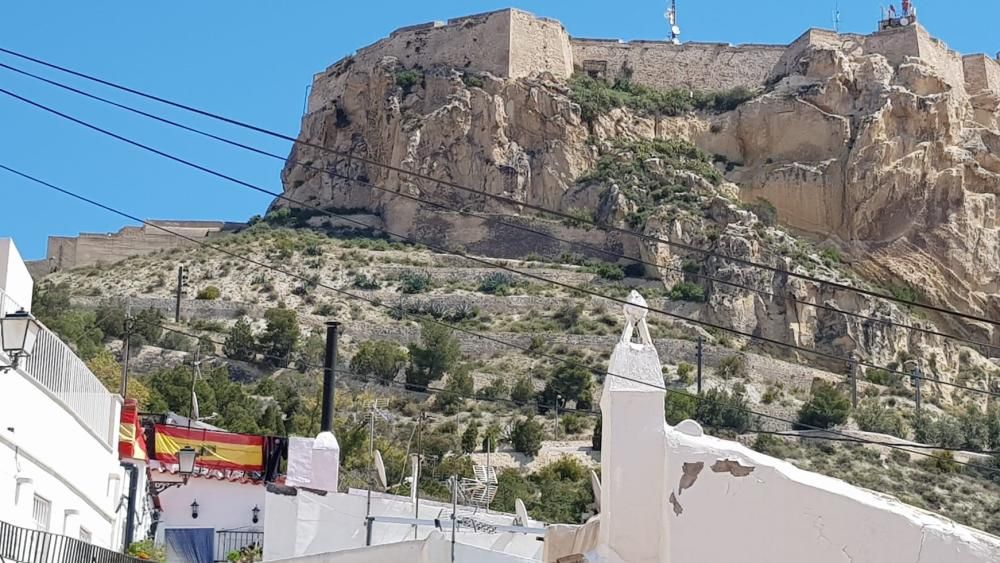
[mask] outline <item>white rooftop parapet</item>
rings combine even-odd
[[[646,301],[634,290],[629,297],[630,305],[625,306],[626,327],[612,355],[601,401],[602,417],[602,480],[600,530],[597,552],[589,558],[595,561],[640,563],[664,561],[669,538],[660,491],[665,490],[666,435],[663,424],[665,393],[660,362],[646,323]],[[638,331],[639,342],[632,341]]]

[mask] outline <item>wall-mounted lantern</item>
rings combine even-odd
[[[255,505],[252,510],[252,522],[255,524],[259,522],[259,514],[260,510],[258,506],[256,505]]]
[[[11,360],[11,364],[7,366],[0,366],[0,373],[6,372],[18,366],[20,358],[30,356],[35,344],[41,326],[31,314],[22,309],[16,312],[8,314],[0,319],[0,347]]]
[[[193,519],[197,519],[199,515],[199,505],[196,499],[191,503],[191,516]]]
[[[178,472],[182,477],[185,484],[187,483],[189,477],[194,473],[197,454],[196,450],[190,446],[186,446],[177,452],[178,467],[179,466]]]

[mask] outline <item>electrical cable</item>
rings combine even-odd
[[[625,305],[630,303],[625,300],[595,291],[519,270],[456,250],[420,242],[408,236],[393,232],[381,227],[373,227],[366,222],[291,198],[281,193],[275,192],[166,152],[118,134],[1,88],[0,93],[133,146],[238,185],[359,226],[363,228],[377,230],[389,236],[419,244],[443,254],[451,254],[488,267],[507,271],[531,279]],[[975,393],[1000,397],[1000,393],[996,393],[921,375],[907,373],[868,362],[846,358],[830,353],[780,341],[769,337],[757,336],[747,332],[710,322],[690,318],[661,309],[647,306],[646,310],[671,318],[723,331],[758,342],[780,347],[829,360],[862,366],[929,382],[961,389]]]
[[[0,168],[50,189],[131,220],[138,222],[221,253],[306,282],[305,276],[281,268],[180,233],[143,220],[125,212],[42,180],[4,165],[0,163]],[[528,348],[430,318],[422,318],[426,322],[446,327],[454,331],[468,334],[537,356],[547,357],[564,364],[585,369],[602,377],[614,377],[658,390],[679,394],[700,402],[713,401],[706,397],[676,390],[672,390],[644,381],[600,370],[544,351],[535,351]],[[821,431],[832,435],[855,439],[857,438],[837,431],[822,428],[754,411],[746,407],[737,406],[738,409],[751,415],[788,424],[792,424],[804,429]],[[316,285],[376,306],[391,307],[367,298],[325,284],[317,283]],[[874,444],[913,454],[934,457],[933,453],[910,450],[903,446],[881,442]],[[1000,475],[1000,470],[967,462],[954,461],[953,463]]]
[[[323,174],[342,179],[449,212],[454,212],[488,221],[495,220],[509,227],[538,236],[580,248],[615,259],[623,259],[642,265],[674,272],[755,293],[780,301],[786,298],[775,293],[698,272],[691,272],[675,266],[662,265],[595,246],[587,243],[565,239],[544,231],[531,228],[514,220],[503,220],[518,218],[510,215],[490,216],[455,207],[451,207],[406,193],[397,191],[354,178],[307,163],[286,157],[153,114],[24,70],[1,62],[0,67],[105,104],[238,148]],[[890,327],[913,331],[944,338],[989,350],[1000,350],[999,346],[944,332],[843,310],[826,304],[806,301],[789,294],[788,299],[801,305],[837,313]]]
[[[432,177],[428,175],[304,141],[281,133],[217,114],[128,87],[14,51],[0,47],[0,52],[115,89],[232,125],[354,161],[418,179],[500,201],[513,206],[556,216],[573,222],[589,224],[603,230],[610,230],[651,242],[663,244],[684,250],[774,272],[783,275],[838,289],[965,319],[1000,327],[1000,321],[902,298],[812,276],[782,269],[777,267],[719,253],[715,251],[636,232],[629,229],[601,223],[496,194],[491,194],[453,182]]]

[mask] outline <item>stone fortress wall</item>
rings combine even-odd
[[[194,243],[153,227],[143,226],[125,226],[116,233],[82,233],[76,237],[62,236],[49,236],[46,258],[28,263],[29,270],[36,278],[53,271],[104,264],[110,264],[135,256],[147,254],[162,250],[192,246]],[[216,221],[194,221],[150,220],[150,224],[157,225],[192,238],[201,239],[241,229],[245,224]]]
[[[656,88],[696,88],[704,90],[721,90],[736,87],[762,87],[774,78],[786,74],[796,59],[811,47],[844,47],[857,52],[882,54],[894,67],[904,63],[908,57],[919,57],[938,69],[949,85],[973,93],[987,88],[1000,93],[1000,63],[983,55],[961,56],[930,35],[920,24],[864,35],[810,29],[789,45],[702,43],[693,42],[675,45],[667,41],[628,41],[571,37],[559,22],[514,9],[497,11],[396,29],[390,36],[356,52],[316,76],[309,104],[310,112],[336,97],[331,79],[350,67],[371,68],[385,57],[396,57],[405,68],[428,68],[443,67],[486,72],[501,78],[520,78],[546,73],[565,79],[578,70],[611,80],[626,77],[635,83]]]

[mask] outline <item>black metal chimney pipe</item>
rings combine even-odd
[[[320,432],[333,431],[333,420],[335,385],[336,377],[337,346],[339,322],[335,321],[329,321],[325,324],[327,328],[324,367],[321,427]]]

